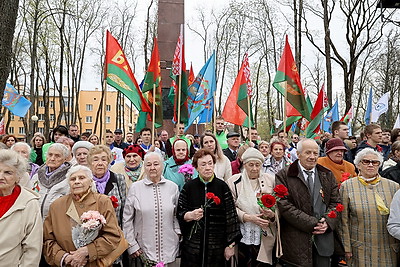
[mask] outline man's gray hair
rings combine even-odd
[[[320,147],[317,142],[313,139],[307,138],[303,138],[305,139],[302,139],[298,142],[297,147],[297,152],[300,153],[301,153],[303,148],[303,144],[306,142],[310,142],[315,143],[318,147],[318,153],[320,149]]]
[[[61,152],[64,157],[67,158],[70,154],[71,152],[68,147],[63,144],[59,143],[55,143],[51,145],[50,145],[48,150],[46,154],[47,157],[48,154],[50,149],[52,148],[57,150]]]
[[[366,156],[371,154],[376,156],[378,159],[380,163],[379,167],[380,166],[381,167],[383,163],[383,159],[384,161],[382,154],[378,152],[371,148],[366,148],[364,149],[363,149],[357,153],[354,160],[354,164],[357,166],[364,158]]]
[[[11,150],[15,150],[13,149],[19,146],[22,146],[26,148],[28,152],[28,154],[29,156],[31,152],[31,148],[29,144],[25,142],[19,142],[15,143],[13,146],[12,144]]]

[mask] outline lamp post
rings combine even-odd
[[[128,123],[128,128],[129,132],[133,132],[132,131],[133,124],[132,123]]]
[[[33,122],[33,129],[32,138],[36,132],[37,124],[39,118],[37,117],[39,116],[33,115],[32,114],[31,119]]]

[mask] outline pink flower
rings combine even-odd
[[[164,267],[164,263],[162,261],[158,263],[157,264],[155,267]]]

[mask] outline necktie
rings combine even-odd
[[[232,152],[234,158],[236,159],[237,157],[237,152],[235,151]]]
[[[313,171],[308,171],[307,170],[303,171],[307,174],[307,180],[308,186],[311,196],[312,197],[313,197],[313,193],[314,185],[312,177]]]

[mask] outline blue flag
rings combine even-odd
[[[339,119],[339,113],[338,106],[338,102],[337,99],[335,103],[324,118],[323,121],[323,131],[331,133],[331,129],[330,129],[332,122],[340,120]]]
[[[367,125],[369,125],[371,121],[372,105],[372,86],[370,89],[367,105],[366,112],[364,118],[366,126]]]
[[[28,111],[31,105],[31,102],[24,97],[18,94],[17,90],[10,84],[6,83],[6,85],[2,102],[2,105],[6,107],[7,109],[15,115],[20,117],[24,117]]]
[[[187,126],[185,127],[185,131],[191,126],[198,116],[199,117],[201,114],[200,122],[208,122],[212,120],[213,100],[214,94],[216,90],[216,84],[215,61],[215,51],[202,68],[192,84],[188,87],[188,111],[189,113]]]

